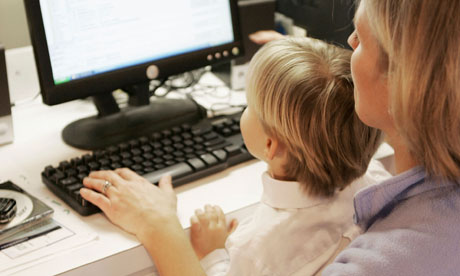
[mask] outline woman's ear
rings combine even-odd
[[[276,156],[280,154],[283,148],[282,144],[280,143],[278,139],[271,137],[267,137],[265,143],[264,155],[267,160],[273,160]]]

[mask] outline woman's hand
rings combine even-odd
[[[203,211],[199,209],[195,211],[195,215],[191,217],[191,230],[190,237],[193,248],[197,256],[200,260],[216,249],[225,248],[225,243],[228,236],[237,228],[237,221],[233,219],[228,227],[227,226],[225,216],[222,210],[219,206],[214,206],[206,205]]]
[[[250,40],[255,43],[261,45],[262,45],[271,41],[285,38],[285,36],[273,30],[261,30],[263,31],[258,31],[249,35]]]
[[[144,234],[145,232],[154,233],[156,228],[161,227],[163,223],[173,220],[177,220],[176,209],[177,211],[177,199],[172,186],[170,176],[166,176],[162,177],[159,183],[159,188],[129,169],[118,169],[114,171],[102,171],[92,172],[88,177],[83,180],[83,184],[88,188],[82,188],[81,193],[82,197],[100,208],[113,223],[119,226],[126,231],[138,236]]]

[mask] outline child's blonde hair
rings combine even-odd
[[[248,93],[248,103],[258,116],[267,133],[279,139],[286,146],[288,153],[288,161],[285,167],[286,174],[305,184],[305,188],[311,195],[331,196],[339,188],[343,188],[365,173],[371,158],[381,142],[381,132],[363,124],[355,113],[354,106],[353,86],[350,69],[351,51],[340,48],[315,39],[307,38],[287,38],[268,43],[257,52],[250,64],[247,87]]]
[[[388,79],[390,98],[390,110],[399,133],[404,139],[408,146],[411,153],[420,164],[424,166],[430,176],[436,176],[456,181],[460,178],[460,55],[459,47],[460,43],[460,1],[424,0],[363,0],[361,4],[365,4],[365,9],[372,32],[379,42],[381,49],[381,59],[386,61],[383,70]]]

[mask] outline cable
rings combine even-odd
[[[37,92],[35,95],[29,98],[22,100],[14,102],[11,103],[11,108],[14,107],[25,104],[29,102],[31,102],[35,100],[39,97],[40,93],[41,92]]]

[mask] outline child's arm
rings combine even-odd
[[[225,243],[228,237],[236,228],[237,224],[237,220],[232,220],[229,226],[227,227],[225,216],[222,210],[219,206],[215,206],[205,205],[204,211],[199,209],[195,211],[195,215],[191,217],[191,232],[190,234],[191,242],[197,256],[200,260],[216,249],[225,248]]]

